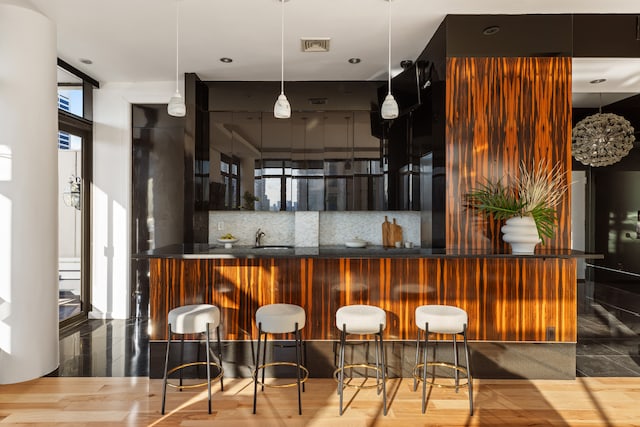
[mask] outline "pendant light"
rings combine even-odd
[[[399,110],[398,105],[395,99],[391,93],[391,0],[385,0],[389,2],[388,11],[388,93],[382,105],[381,110],[381,115],[383,119],[393,119],[397,118],[399,114]]]
[[[589,116],[578,122],[572,131],[572,153],[574,158],[583,164],[594,167],[607,166],[616,163],[629,154],[635,140],[634,129],[630,122],[623,117],[612,113],[602,113],[602,96],[600,92],[600,105],[598,113]]]
[[[184,100],[179,91],[179,75],[178,71],[179,59],[179,4],[180,0],[176,0],[176,92],[171,98],[169,102],[167,107],[167,111],[170,116],[179,117],[184,117],[186,114],[186,106]]]
[[[290,118],[291,114],[291,108],[288,100],[284,92],[284,2],[288,0],[277,0],[281,2],[281,92],[276,101],[274,107],[274,118],[286,119]]]

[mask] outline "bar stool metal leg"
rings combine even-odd
[[[210,361],[210,325],[211,324],[207,323],[206,328],[206,360],[207,364],[206,369],[207,377],[208,399],[208,413],[211,414],[211,373],[210,368],[211,370]]]
[[[340,403],[340,408],[339,414],[342,415],[343,413],[343,405],[344,383],[344,357],[346,337],[346,325],[343,325],[340,335],[340,345],[339,368],[339,386],[338,390]]]
[[[425,328],[424,351],[423,361],[422,390],[422,413],[424,414],[426,411],[426,395],[427,375],[427,371],[428,367],[427,363],[428,347],[428,342],[429,332],[428,323],[425,323]],[[435,353],[434,355],[434,361],[435,359]]]
[[[180,339],[180,359],[179,363],[181,366],[184,362],[184,335],[181,334]],[[183,384],[183,371],[182,368],[179,372],[179,384],[182,388]],[[183,390],[180,387],[180,392]],[[199,353],[198,356],[199,358]]]
[[[300,332],[298,329],[298,323],[296,323],[294,332],[296,353],[296,363],[297,383],[298,401],[299,411],[299,415],[302,415],[301,400],[301,385],[300,366],[301,362],[300,361],[301,346],[299,338],[300,336]]]
[[[417,366],[419,362],[420,352],[420,338],[421,334],[420,333],[420,329],[418,328],[416,339],[416,344],[415,359],[414,366]],[[413,386],[413,391],[416,391],[417,389],[418,382],[414,371]]]
[[[383,413],[386,417],[387,413],[387,409],[386,386],[386,358],[384,350],[383,337],[383,326],[384,325],[380,324],[379,335],[380,349],[382,365],[381,369],[383,401]]]
[[[469,361],[469,354],[467,342],[467,326],[465,323],[463,330],[463,334],[465,355],[465,359],[467,371],[468,390],[469,396],[470,416],[473,416],[473,387],[472,380],[471,367]]]
[[[220,329],[219,324],[216,328],[217,341],[218,347],[218,357],[220,365],[221,369],[222,367],[223,360],[222,357],[222,348],[220,334]],[[224,377],[220,377],[220,381],[221,391],[224,391],[223,378]]]
[[[170,348],[172,334],[171,331],[171,326],[169,325],[168,339],[166,348],[165,363],[163,381],[163,388],[162,405],[161,414],[165,414],[166,392],[168,377],[167,373],[168,371],[168,367]]]
[[[260,359],[260,351],[262,332],[262,327],[261,322],[258,326],[258,337],[256,357],[255,364],[254,377],[254,389],[253,410],[253,414],[256,414],[257,392],[258,377],[259,373]],[[266,342],[265,345],[266,348]],[[264,384],[264,379],[263,382]]]
[[[302,366],[306,366],[307,356],[307,349],[306,342],[302,341],[302,337],[301,332],[302,331],[298,330],[299,338],[302,352],[301,357],[301,364]],[[302,391],[305,392],[305,382],[302,382]]]
[[[268,334],[263,332],[264,336],[264,341],[263,350],[262,363],[266,365],[266,354],[268,338]],[[261,391],[264,391],[265,375],[265,373],[266,369],[262,369],[262,378]]]
[[[455,386],[455,392],[458,393],[459,391],[459,382],[458,357],[457,338],[457,334],[453,334],[453,342],[454,360],[455,370],[454,368]]]
[[[380,381],[380,374],[379,370],[381,365],[380,364],[381,357],[380,354],[380,346],[379,341],[380,335],[376,333],[374,336],[374,344],[376,375],[377,395],[381,394],[380,393],[380,389],[379,387]]]

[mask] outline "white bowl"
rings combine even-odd
[[[345,241],[345,245],[346,247],[355,248],[363,248],[367,246],[367,241],[359,239],[353,239],[351,240]]]
[[[227,244],[232,244],[238,242],[238,240],[237,238],[231,239],[225,239],[219,238],[216,240],[220,243]]]

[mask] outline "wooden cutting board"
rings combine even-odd
[[[391,232],[391,241],[390,241],[392,246],[395,246],[395,242],[403,242],[403,234],[402,227],[396,223],[396,219],[394,218],[393,217],[393,222],[390,226]]]
[[[388,220],[387,216],[385,216],[385,220],[382,224],[382,242],[384,247],[392,247],[394,244],[392,240],[391,239],[391,227],[392,225]]]

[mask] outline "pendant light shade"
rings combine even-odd
[[[399,113],[399,108],[397,103],[395,99],[391,93],[391,0],[386,0],[389,2],[388,11],[388,93],[386,96],[381,108],[381,117],[384,119],[394,119],[398,117]]]
[[[290,118],[291,114],[291,109],[290,104],[284,92],[284,2],[287,0],[277,0],[281,2],[281,92],[276,101],[274,107],[274,117],[281,119],[286,119]]]
[[[179,1],[181,0],[176,0],[176,92],[171,98],[169,102],[167,107],[167,111],[170,116],[179,117],[184,117],[186,114],[186,107],[184,100],[179,91],[179,74],[178,70],[179,66]]]
[[[399,108],[397,103],[393,95],[389,92],[385,98],[381,108],[381,115],[383,119],[394,119],[398,117],[399,113]]]
[[[572,131],[572,155],[583,164],[594,167],[607,166],[616,163],[629,154],[635,140],[634,129],[628,120],[621,116],[610,113],[597,113],[580,120]]]
[[[290,118],[291,114],[291,109],[290,104],[285,94],[281,93],[278,97],[274,106],[274,114],[275,118],[279,118],[284,119]]]
[[[171,98],[168,104],[167,111],[170,116],[179,117],[184,117],[186,114],[186,106],[183,98],[177,89],[175,93]]]

